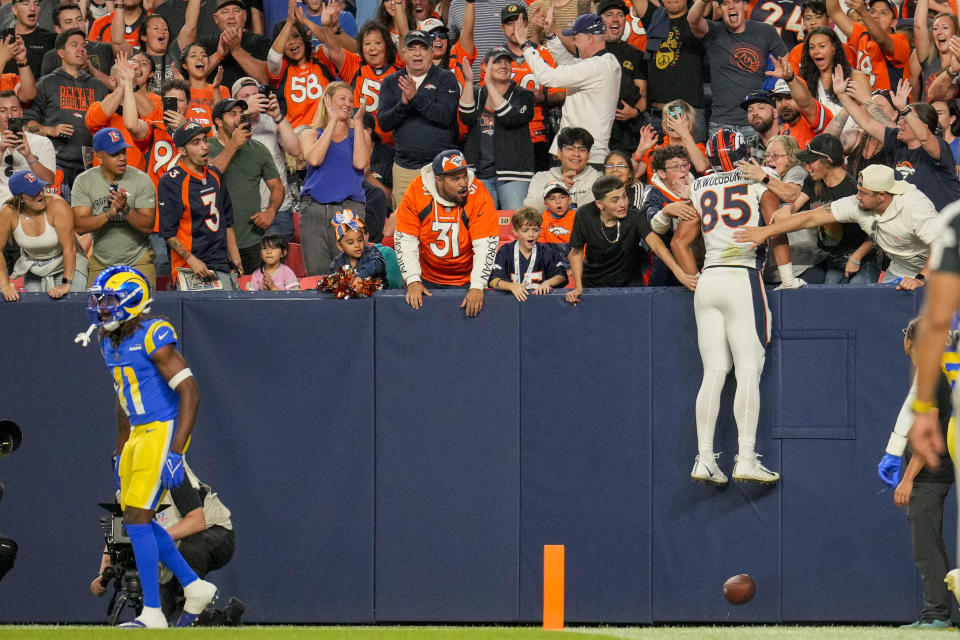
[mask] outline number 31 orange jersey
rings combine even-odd
[[[480,288],[484,288],[492,266],[499,237],[499,222],[491,196],[479,180],[474,179],[470,186],[466,205],[462,207],[447,207],[438,202],[433,190],[426,187],[423,174],[410,184],[397,210],[397,252],[404,278],[419,270],[423,279],[433,283],[457,286],[471,285],[471,275],[474,265],[474,241],[492,238],[492,248]],[[419,264],[413,264],[416,258],[404,249],[409,245],[402,236],[417,240],[419,245]],[[427,179],[433,180],[432,171]],[[484,245],[485,252],[491,248]]]

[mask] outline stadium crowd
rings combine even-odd
[[[0,245],[0,291],[11,302],[23,291],[47,291],[53,298],[84,289],[109,265],[135,265],[155,287],[289,289],[341,265],[407,290],[408,302],[417,307],[433,287],[468,288],[467,313],[479,312],[485,287],[510,291],[519,299],[567,285],[573,302],[585,286],[694,286],[702,263],[701,204],[688,200],[692,180],[714,171],[704,143],[720,129],[744,135],[753,156],[733,166],[778,196],[777,222],[823,207],[854,211],[789,225],[793,275],[810,284],[885,281],[910,290],[923,285],[936,212],[960,197],[960,107],[956,102],[960,63],[960,33],[954,0],[786,0],[777,3],[737,0],[539,0],[529,3],[484,0],[126,0],[104,3],[15,0],[0,7]],[[781,272],[769,260],[764,279],[778,284]],[[862,173],[874,164],[892,168],[892,173]],[[710,206],[736,212],[736,201]]]

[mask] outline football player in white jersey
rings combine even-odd
[[[734,415],[738,430],[738,453],[733,471],[733,480],[775,483],[781,476],[761,465],[755,444],[759,412],[759,384],[770,334],[770,316],[762,280],[765,247],[751,248],[750,242],[738,242],[733,239],[734,229],[746,226],[759,226],[770,222],[781,202],[762,182],[753,182],[736,169],[736,163],[750,157],[750,148],[742,134],[722,128],[708,140],[706,154],[716,172],[696,180],[692,185],[690,198],[700,217],[706,251],[704,267],[694,299],[699,345],[704,372],[696,403],[698,453],[691,474],[692,479],[724,486],[728,480],[717,464],[718,454],[714,454],[714,436],[723,385],[730,368],[734,369],[737,384],[734,402]],[[793,276],[789,246],[784,235],[770,238],[784,288],[795,288],[804,284]]]

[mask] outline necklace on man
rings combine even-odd
[[[618,242],[620,235],[620,220],[617,221],[616,230],[616,237],[612,240],[607,237],[606,231],[606,227],[601,219],[600,223],[601,231],[605,240],[609,243],[614,244]]]

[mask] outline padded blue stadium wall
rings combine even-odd
[[[675,290],[589,291],[575,308],[557,294],[517,304],[510,296],[488,293],[479,318],[465,318],[456,292],[438,292],[415,312],[396,291],[368,300],[338,301],[320,293],[158,295],[153,311],[171,317],[204,396],[188,459],[232,510],[239,546],[231,564],[212,575],[225,598],[236,594],[248,604],[247,620],[277,622],[536,622],[541,614],[543,544],[566,544],[566,612],[568,621],[606,623],[836,621],[908,621],[919,611],[919,590],[906,519],[874,472],[910,380],[899,331],[919,308],[916,294],[877,287],[814,287],[770,295],[775,331],[764,371],[758,448],[784,480],[770,488],[732,484],[722,490],[689,482],[695,447],[694,403],[701,373],[690,292]],[[0,508],[0,529],[21,544],[17,565],[0,584],[0,622],[103,621],[106,603],[88,593],[102,546],[96,502],[109,500],[115,423],[111,385],[96,347],[82,349],[71,340],[85,326],[81,297],[57,301],[31,293],[18,304],[0,304],[1,417],[16,420],[24,430],[22,449],[0,461],[0,480],[7,486]],[[736,449],[730,376],[717,430],[721,464],[729,472]],[[745,571],[757,580],[758,596],[748,605],[732,608],[719,594],[725,578]]]

